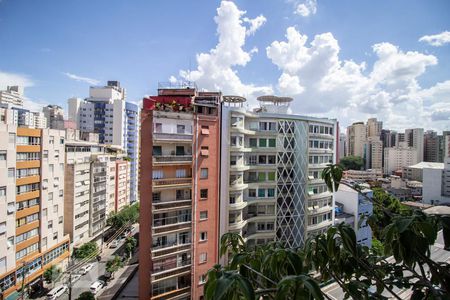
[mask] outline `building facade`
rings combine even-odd
[[[362,122],[356,122],[347,127],[347,156],[358,156],[362,158],[364,157],[364,146],[366,142],[367,133],[367,129],[366,125]]]
[[[117,146],[125,150],[130,160],[130,203],[135,203],[138,199],[138,194],[137,189],[139,174],[139,154],[137,150],[139,146],[139,109],[137,105],[126,101],[126,92],[118,81],[108,81],[107,86],[101,87],[90,87],[89,97],[84,100],[77,98],[71,98],[68,100],[69,110],[69,120],[73,121],[77,124],[77,128],[83,132],[93,132],[99,134],[99,142],[103,144]]]
[[[144,299],[198,299],[202,296],[206,272],[218,262],[219,231],[218,227],[219,213],[220,125],[220,93],[198,92],[194,86],[176,87],[168,88],[160,86],[157,96],[151,96],[144,99],[142,114],[141,137],[140,225],[141,231],[150,233],[140,236],[139,298]]]
[[[20,107],[23,106],[23,101],[24,99],[22,91],[20,87],[18,86],[7,86],[7,89],[3,91],[0,91],[0,103],[2,106],[5,105],[9,105],[16,106]]]
[[[69,255],[69,237],[64,234],[63,226],[64,220],[64,156],[65,138],[64,131],[45,129],[38,129],[19,127],[9,124],[0,124],[0,197],[4,206],[0,211],[0,286],[4,297],[14,293],[22,287],[22,281],[29,286],[42,283],[43,271],[53,265],[57,265],[63,268],[67,263]]]
[[[221,195],[221,216],[220,235],[229,232],[238,232],[249,246],[261,245],[271,241],[279,241],[291,247],[301,246],[307,237],[322,232],[333,224],[333,197],[320,177],[322,169],[329,163],[335,163],[336,131],[336,120],[310,118],[287,114],[291,98],[270,96],[263,96],[258,98],[261,104],[260,108],[249,112],[242,106],[246,98],[226,95],[223,100],[222,114]]]
[[[394,172],[403,169],[403,167],[414,165],[418,163],[417,149],[410,147],[409,148],[405,142],[400,142],[399,146],[387,148],[384,149],[384,168],[383,170],[385,175],[390,175]]]
[[[55,105],[49,105],[45,107],[44,106],[43,111],[44,117],[46,118],[46,122],[49,128],[62,130],[65,128],[64,125],[64,111],[61,106]]]

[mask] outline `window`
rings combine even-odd
[[[268,190],[268,197],[275,197],[275,189],[273,188],[268,188],[267,192]]]
[[[200,263],[206,263],[207,261],[207,253],[200,253],[199,262]]]
[[[14,178],[15,176],[15,169],[13,168],[8,168],[8,177],[10,178]]]
[[[42,246],[44,246],[42,247],[47,246],[47,237],[44,237],[42,240]]]
[[[152,196],[152,201],[155,202],[160,202],[161,200],[161,193],[159,192],[155,193],[153,193]]]
[[[162,133],[162,123],[155,123],[155,133]]]
[[[269,155],[268,158],[268,164],[275,164],[276,162],[276,156],[272,155]]]
[[[11,202],[7,204],[7,213],[10,214],[14,213],[16,208],[16,206],[15,202]]]
[[[261,138],[259,140],[259,147],[267,147],[267,139]]]
[[[42,216],[45,217],[47,216],[47,208],[44,208],[42,211]]]
[[[249,144],[250,148],[256,148],[257,146],[257,139],[255,138],[250,138],[249,140]]]
[[[53,212],[56,213],[58,212],[58,205],[54,205],[53,208]]]
[[[264,198],[265,196],[265,189],[258,189],[258,197],[260,198]]]
[[[48,229],[54,228],[53,227],[53,220],[49,220],[48,223]]]
[[[208,198],[208,189],[201,189],[200,192],[200,198],[204,199]]]
[[[58,237],[58,232],[54,232],[53,235],[53,240],[56,240]]]
[[[53,192],[49,192],[48,195],[48,200],[51,201],[53,200]]]
[[[61,224],[63,223],[63,216],[60,216],[59,219],[58,223]]]
[[[164,175],[162,170],[153,170],[152,179],[161,179],[165,176]]]
[[[207,241],[207,232],[201,232],[200,235],[200,241]]]
[[[204,274],[202,275],[200,275],[199,278],[199,284],[203,284],[206,283],[206,277],[208,277]]]
[[[0,199],[4,199],[2,198],[6,197],[6,187],[4,186],[2,187],[0,187]]]
[[[202,125],[201,130],[201,134],[204,135],[209,135],[209,126],[205,125]]]
[[[252,198],[256,197],[256,189],[249,189],[248,192],[248,197]]]
[[[177,125],[177,133],[180,134],[184,134],[185,132],[185,125]]]
[[[188,177],[186,175],[186,172],[187,174],[186,169],[177,169],[176,172],[176,178],[184,178]]]
[[[6,267],[6,257],[2,257],[1,259],[0,257],[0,269],[5,269]],[[203,274],[201,277],[200,275],[200,281],[202,278],[202,276],[204,276]],[[200,284],[203,283],[205,282],[200,282]],[[206,277],[205,280],[206,282]]]
[[[7,152],[5,151],[0,151],[0,162],[2,160],[6,160],[7,156]]]
[[[9,144],[15,144],[16,136],[16,134],[14,133],[9,133]]]
[[[271,181],[275,181],[275,172],[268,172],[268,180]]]
[[[50,136],[49,139],[49,144],[54,144],[54,136]]]
[[[201,156],[208,156],[209,154],[209,147],[207,146],[202,146],[201,149]]]
[[[162,154],[162,147],[160,146],[153,146],[153,153],[152,151],[153,156],[161,156]]]
[[[49,172],[52,173],[54,172],[54,166],[55,165],[51,164],[49,166]]]
[[[207,220],[208,218],[208,211],[201,211],[200,214],[200,220]]]
[[[276,147],[276,139],[269,139],[269,147]]]
[[[262,182],[266,181],[266,174],[265,172],[261,172],[259,173],[258,174],[258,181]]]
[[[48,150],[44,150],[43,153],[43,158],[46,159],[48,158]]]
[[[4,234],[6,231],[6,222],[1,222],[0,225],[0,234]]]
[[[201,172],[200,177],[202,179],[207,179],[208,177],[208,168],[201,168]]]
[[[61,137],[60,140],[60,144],[64,144],[64,138]]]
[[[258,157],[258,160],[259,164],[266,164],[266,156],[261,155],[261,156]]]

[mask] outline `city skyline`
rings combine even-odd
[[[263,2],[256,6],[247,1],[236,1],[151,4],[139,2],[132,7],[120,2],[90,4],[88,11],[81,4],[33,3],[6,0],[0,3],[0,25],[0,37],[9,41],[11,46],[0,49],[0,56],[9,59],[0,61],[0,89],[17,84],[26,87],[27,103],[57,104],[67,108],[65,100],[72,96],[85,97],[87,86],[104,84],[108,80],[120,80],[127,91],[129,101],[140,102],[144,95],[153,94],[157,87],[157,82],[173,79],[196,81],[199,88],[244,96],[254,105],[256,96],[263,94],[294,96],[293,113],[338,118],[342,129],[354,122],[376,117],[384,123],[386,128],[397,130],[406,128],[419,127],[441,131],[450,129],[448,102],[450,90],[449,71],[449,22],[444,16],[449,4],[442,1],[431,3],[408,2],[408,12],[403,12],[405,1],[393,3],[382,2],[374,6],[346,2],[335,4],[324,1],[284,1],[275,3]],[[33,14],[33,28],[20,21],[29,18]],[[348,15],[349,8],[359,13]]]

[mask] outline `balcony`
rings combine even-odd
[[[181,164],[191,164],[192,160],[192,155],[161,155],[155,156],[154,154],[153,159],[153,164],[156,165],[163,165],[168,164],[166,165]]]
[[[190,199],[182,199],[180,200],[176,199],[178,200],[167,201],[163,201],[153,202],[153,211],[155,212],[160,210],[164,210],[169,211],[167,210],[184,209],[190,209],[192,205],[192,200]]]
[[[172,261],[168,262],[161,263],[155,262],[153,264],[153,269],[152,271],[154,275],[155,275],[162,272],[174,270],[180,268],[186,267],[191,265],[191,259],[186,259],[178,261],[179,260],[175,257]]]
[[[180,178],[171,178],[153,179],[153,189],[156,190],[166,189],[177,188],[189,188],[192,184],[192,177],[184,177]]]
[[[192,133],[166,133],[157,132],[153,133],[153,138],[155,142],[159,142],[157,141],[164,142],[186,142],[191,143],[193,137]]]
[[[152,276],[154,278],[153,282],[164,280],[170,277],[174,277],[192,273],[191,272],[191,264],[189,263],[188,265],[174,268],[166,271],[161,271],[156,273],[158,274],[153,273]]]
[[[332,193],[328,191],[327,191],[323,193],[313,194],[308,194],[308,198],[312,200],[315,200],[324,198],[328,198],[332,196]]]
[[[333,224],[332,220],[327,220],[322,222],[321,222],[317,224],[309,225],[307,227],[307,231],[309,232],[325,228],[333,225]]]
[[[187,241],[182,242],[178,242],[176,241],[172,243],[158,244],[153,244],[152,249],[152,257],[157,258],[157,257],[161,257],[169,254],[173,254],[180,251],[186,251],[191,249],[191,243],[190,239],[185,240]]]
[[[189,285],[185,287],[180,287],[177,289],[172,290],[167,292],[162,293],[151,297],[151,300],[168,299],[174,299],[172,298],[180,299],[184,299],[189,297],[190,295],[190,285]]]

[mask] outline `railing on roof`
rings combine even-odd
[[[196,83],[192,81],[178,81],[174,82],[159,82],[158,85],[158,89],[186,89],[188,88],[193,89],[197,89]]]

